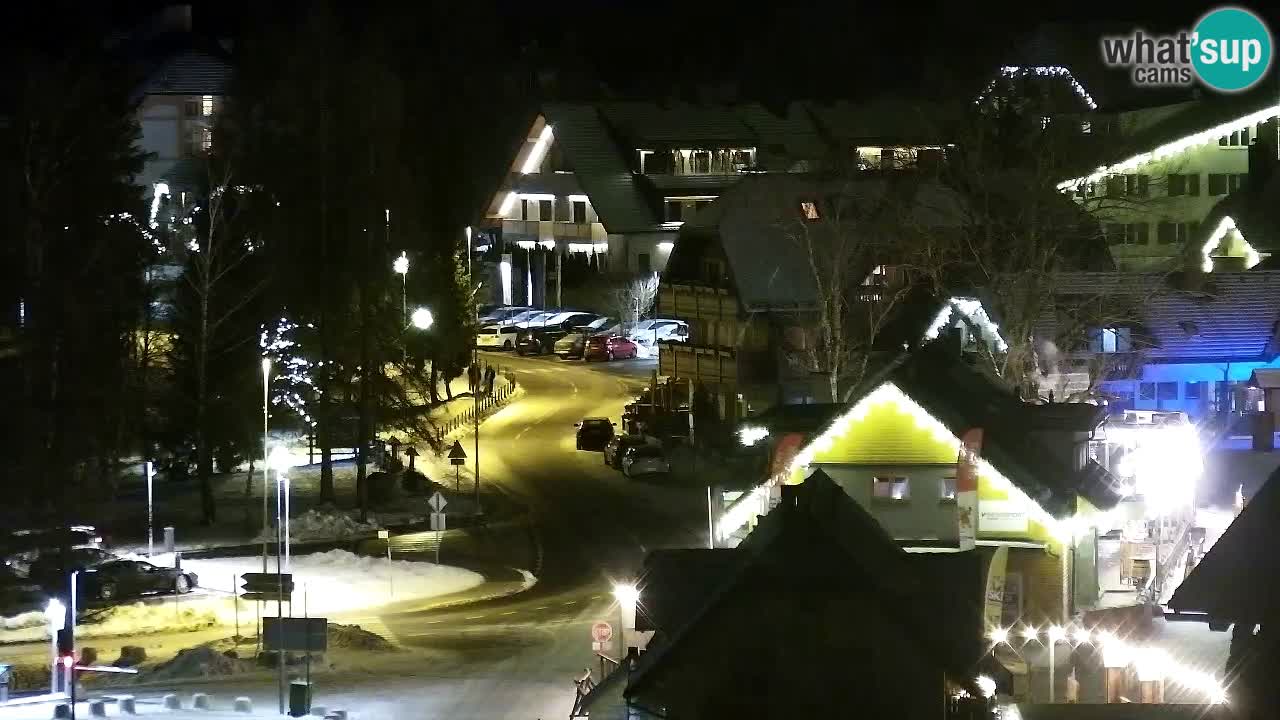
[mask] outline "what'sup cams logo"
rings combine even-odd
[[[1272,36],[1266,24],[1251,11],[1236,7],[1221,7],[1202,16],[1192,30],[1168,35],[1152,35],[1139,30],[1130,35],[1104,37],[1101,42],[1104,61],[1108,66],[1130,68],[1134,84],[1145,86],[1189,86],[1197,79],[1208,88],[1227,93],[1246,90],[1262,80],[1271,65],[1273,52]]]

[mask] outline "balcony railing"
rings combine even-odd
[[[659,314],[665,317],[671,317],[685,320],[703,318],[715,319],[730,316],[736,316],[738,309],[737,299],[728,289],[664,283],[660,288],[657,304]]]
[[[570,242],[606,242],[607,235],[601,223],[576,223],[564,221],[543,221],[503,220],[503,236],[515,240],[523,239],[538,240],[562,240]]]

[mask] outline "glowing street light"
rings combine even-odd
[[[1038,630],[1030,625],[1022,629],[1021,634],[1024,639],[1028,641],[1035,641],[1038,636]]]
[[[270,468],[276,471],[277,477],[276,489],[277,499],[277,537],[282,546],[283,554],[283,568],[289,569],[289,547],[290,543],[289,532],[289,481],[286,472],[293,467],[292,460],[287,450],[282,446],[277,445],[271,452],[267,461]],[[282,567],[278,548],[278,568]],[[283,538],[281,543],[281,533]]]
[[[263,539],[263,572],[267,573],[267,555],[269,520],[269,508],[268,501],[270,460],[268,456],[269,448],[268,412],[269,400],[269,381],[272,362],[270,358],[264,357],[261,361],[261,365],[263,377],[263,453],[263,529],[262,533]]]
[[[613,593],[619,604],[621,624],[620,632],[621,650],[619,656],[619,661],[626,653],[628,632],[634,632],[636,623],[636,616],[640,593],[635,584],[625,583],[614,584]]]
[[[989,636],[990,639],[993,644],[1007,644],[1009,637],[1009,632],[1007,628],[995,627],[990,631]]]
[[[422,307],[418,307],[413,313],[411,317],[411,322],[412,326],[420,330],[427,330],[433,325],[434,321],[433,315],[429,309]]]
[[[402,308],[406,326],[408,323],[407,296],[407,275],[409,268],[409,260],[406,253],[403,251],[393,262],[393,270],[402,276]]]
[[[51,598],[43,612],[49,625],[51,648],[51,682],[50,693],[57,692],[58,663],[57,640],[58,632],[65,628],[66,618],[66,606],[56,598]]]

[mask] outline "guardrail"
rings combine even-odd
[[[477,422],[477,418],[482,420],[488,412],[504,405],[514,396],[517,388],[516,381],[509,379],[505,379],[500,386],[495,386],[492,393],[479,396],[470,407],[461,413],[451,418],[438,428],[440,442],[443,443],[444,438],[459,430],[474,426]]]

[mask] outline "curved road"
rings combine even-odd
[[[572,678],[595,664],[588,631],[595,620],[612,621],[617,645],[618,609],[610,593],[613,581],[632,581],[647,551],[657,548],[706,546],[705,488],[631,480],[603,464],[601,452],[576,451],[574,423],[587,416],[607,416],[619,423],[622,406],[647,386],[651,362],[598,363],[562,362],[553,357],[526,358],[486,353],[482,360],[514,372],[526,394],[481,425],[481,482],[528,507],[542,556],[535,588],[508,598],[443,610],[383,615],[378,620],[400,643],[421,648],[443,659],[436,667],[415,670],[411,683],[415,692],[428,683],[432,711],[424,716],[566,717],[573,698]],[[368,686],[358,682],[349,687],[353,707],[368,699]]]

